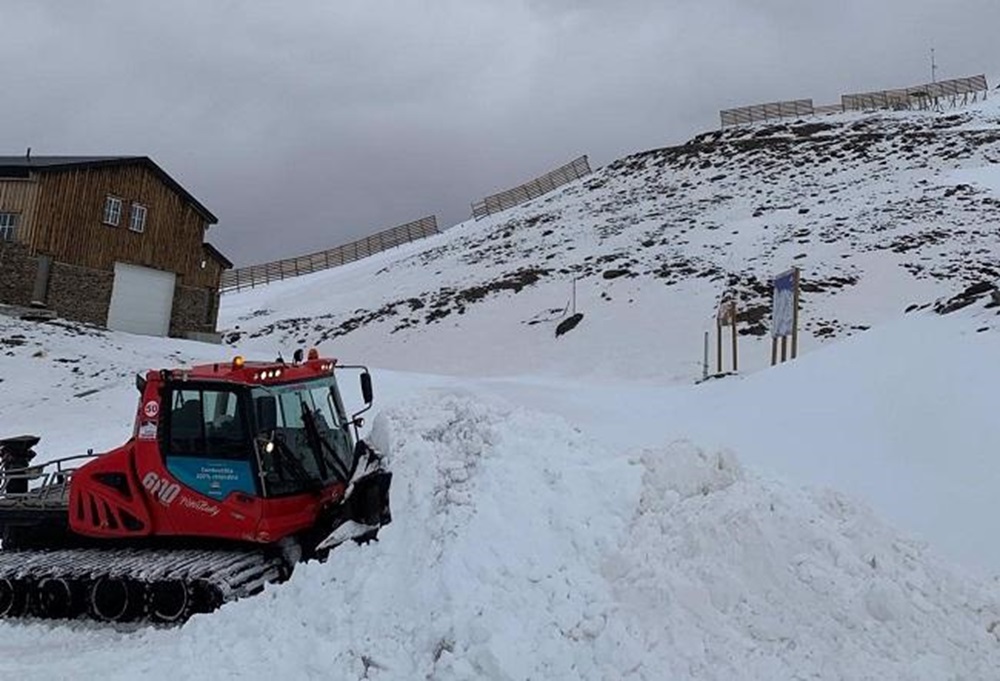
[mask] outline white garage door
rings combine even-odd
[[[174,292],[176,275],[173,273],[121,263],[115,263],[115,273],[107,325],[111,329],[139,334],[163,336],[168,335]]]

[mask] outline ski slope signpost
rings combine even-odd
[[[720,304],[716,314],[717,332],[717,373],[721,374],[723,370],[723,327],[732,326],[732,355],[733,373],[738,371],[737,324],[737,311],[735,297],[727,295]]]
[[[786,361],[788,338],[791,337],[791,359],[797,358],[798,318],[800,273],[799,268],[793,268],[773,278],[772,329],[772,345],[771,362],[772,366],[777,363],[779,339],[781,348],[780,358],[782,362]]]

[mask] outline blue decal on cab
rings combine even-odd
[[[229,460],[177,457],[171,457],[166,464],[171,474],[186,486],[210,498],[221,500],[233,492],[241,492],[251,495],[256,495],[255,483],[249,463]]]

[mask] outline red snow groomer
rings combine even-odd
[[[135,378],[140,395],[132,439],[112,451],[31,464],[39,437],[23,436],[0,440],[0,617],[91,618],[117,622],[141,619],[178,624],[197,612],[210,612],[225,602],[261,591],[266,583],[287,579],[297,561],[325,558],[331,548],[346,540],[367,541],[390,521],[389,492],[391,477],[378,454],[357,436],[362,414],[373,404],[371,377],[366,367],[343,367],[311,350],[307,359],[298,350],[292,362],[246,362],[239,356],[229,363],[148,372]],[[342,369],[359,371],[364,408],[348,416],[334,374]]]

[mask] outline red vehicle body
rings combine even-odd
[[[65,567],[47,567],[45,580],[59,580],[55,604],[47,602],[41,582],[14,569],[17,559],[35,560],[37,550],[190,547],[249,550],[273,567],[276,555],[288,566],[300,558],[323,557],[330,547],[347,538],[369,538],[390,519],[387,497],[392,474],[384,470],[379,455],[356,436],[361,412],[347,415],[335,380],[336,361],[311,353],[307,360],[297,353],[294,362],[231,362],[148,372],[135,380],[140,393],[132,436],[125,444],[75,467],[80,456],[31,467],[35,436],[0,441],[0,521],[4,542],[0,557],[0,616],[32,611],[36,614],[65,616],[64,610],[80,610],[78,592],[89,592],[89,614],[108,620],[136,616],[108,594],[108,580],[123,582],[118,591],[135,591],[135,577],[80,577]],[[159,607],[159,619],[170,621],[191,613],[195,579],[172,574],[144,585],[144,602],[163,589],[162,582],[181,583],[166,607]],[[212,608],[235,592],[247,592],[211,574],[198,582],[215,590]],[[365,409],[371,406],[371,380],[365,367],[345,367],[360,370]]]

